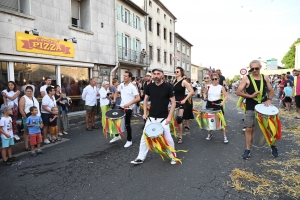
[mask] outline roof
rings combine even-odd
[[[148,16],[146,15],[150,15],[146,12],[140,7],[136,4],[130,0],[122,0],[125,2],[129,5],[136,9],[138,11],[142,14]]]
[[[154,0],[159,6],[173,18],[173,20],[177,20],[177,18],[172,14],[170,10],[168,10],[166,6],[159,0]]]
[[[180,35],[177,33],[175,33],[175,37],[176,36],[186,43],[190,45],[190,46],[194,46],[193,45]]]

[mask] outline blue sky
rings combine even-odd
[[[176,31],[195,46],[192,49],[192,63],[198,65],[201,63],[205,66],[211,66],[214,68],[220,68],[226,77],[232,77],[239,73],[240,69],[247,66],[251,60],[256,59],[260,57],[264,60],[273,58],[277,58],[279,63],[293,42],[300,37],[300,0],[202,0],[161,0],[166,6],[177,18]]]

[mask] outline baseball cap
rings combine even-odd
[[[164,72],[162,68],[156,68],[152,70],[152,73],[157,70],[158,71],[162,72],[163,74]]]
[[[2,104],[0,110],[1,113],[3,113],[7,111],[8,110],[12,109],[14,105],[13,103],[9,103],[8,105]]]
[[[148,72],[147,74],[146,72],[146,76],[152,76],[152,74]]]

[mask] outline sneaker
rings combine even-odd
[[[246,128],[243,128],[242,131],[245,132],[246,130]]]
[[[110,142],[111,143],[113,143],[119,140],[121,140],[121,136],[120,135],[118,136],[113,138]]]
[[[20,140],[20,137],[18,135],[14,135],[14,137],[16,140]]]
[[[58,134],[59,136],[63,136],[63,133],[59,132]]]
[[[133,161],[131,161],[131,164],[135,164],[136,165],[144,163],[142,162],[144,161],[140,159],[136,159]]]
[[[213,134],[208,134],[207,138],[206,139],[206,140],[210,140],[213,136]]]
[[[248,159],[251,157],[250,150],[245,150],[243,156],[242,154],[242,158],[247,160]]]
[[[271,146],[271,153],[274,158],[277,158],[278,156],[278,150],[276,146]]]
[[[55,143],[56,141],[54,138],[52,141],[51,139],[51,143]]]
[[[48,139],[44,139],[44,144],[50,144],[50,141]]]
[[[20,160],[18,158],[13,156],[13,157],[7,159],[8,162],[14,162]]]
[[[40,154],[46,154],[40,149],[35,151],[37,152],[35,153]]]
[[[130,147],[132,145],[132,141],[127,141],[125,145],[123,146],[126,148]]]
[[[68,134],[65,130],[63,133],[63,134],[67,135]]]
[[[171,159],[170,163],[173,165],[177,164],[177,162],[173,159]]]
[[[226,136],[224,138],[224,142],[225,144],[228,143],[228,140]]]
[[[137,115],[135,114],[133,114],[132,117],[137,117]]]
[[[36,157],[37,155],[37,153],[36,152],[32,152],[31,155],[32,157]]]
[[[13,164],[7,160],[5,162],[3,159],[3,165],[5,166],[9,166]]]

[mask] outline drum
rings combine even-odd
[[[200,111],[200,115],[198,115],[200,118],[201,119],[196,121],[198,121],[198,124],[200,120],[201,126],[199,125],[200,127],[205,130],[211,131],[215,130],[226,129],[226,124],[224,116],[221,110],[207,109]]]
[[[150,107],[151,107],[151,103],[149,100],[147,103],[147,116],[149,115]],[[143,112],[144,110],[143,111],[144,108],[144,101],[141,101],[140,103],[140,107]]]
[[[266,106],[263,104],[259,104],[255,106],[254,123],[253,137],[252,141],[252,145],[259,147],[260,147],[264,146],[267,142],[269,146],[270,145],[274,144],[276,140],[280,140],[282,135],[281,130],[281,121],[280,121],[278,116],[279,110],[274,106]]]
[[[118,133],[124,136],[123,132],[124,133],[126,129],[125,126],[125,113],[123,110],[117,109],[114,109],[110,110],[105,113],[106,119],[105,127],[104,128],[103,132],[106,138],[107,138],[107,133],[110,133],[110,137],[114,137],[114,135]]]
[[[177,114],[177,112],[179,108],[175,108],[174,112],[172,116],[172,118],[170,124],[170,129],[176,139],[177,137],[176,127],[179,131],[180,129],[180,127],[177,122],[175,118]],[[168,106],[168,110],[169,112],[171,108],[171,104],[169,104]]]

